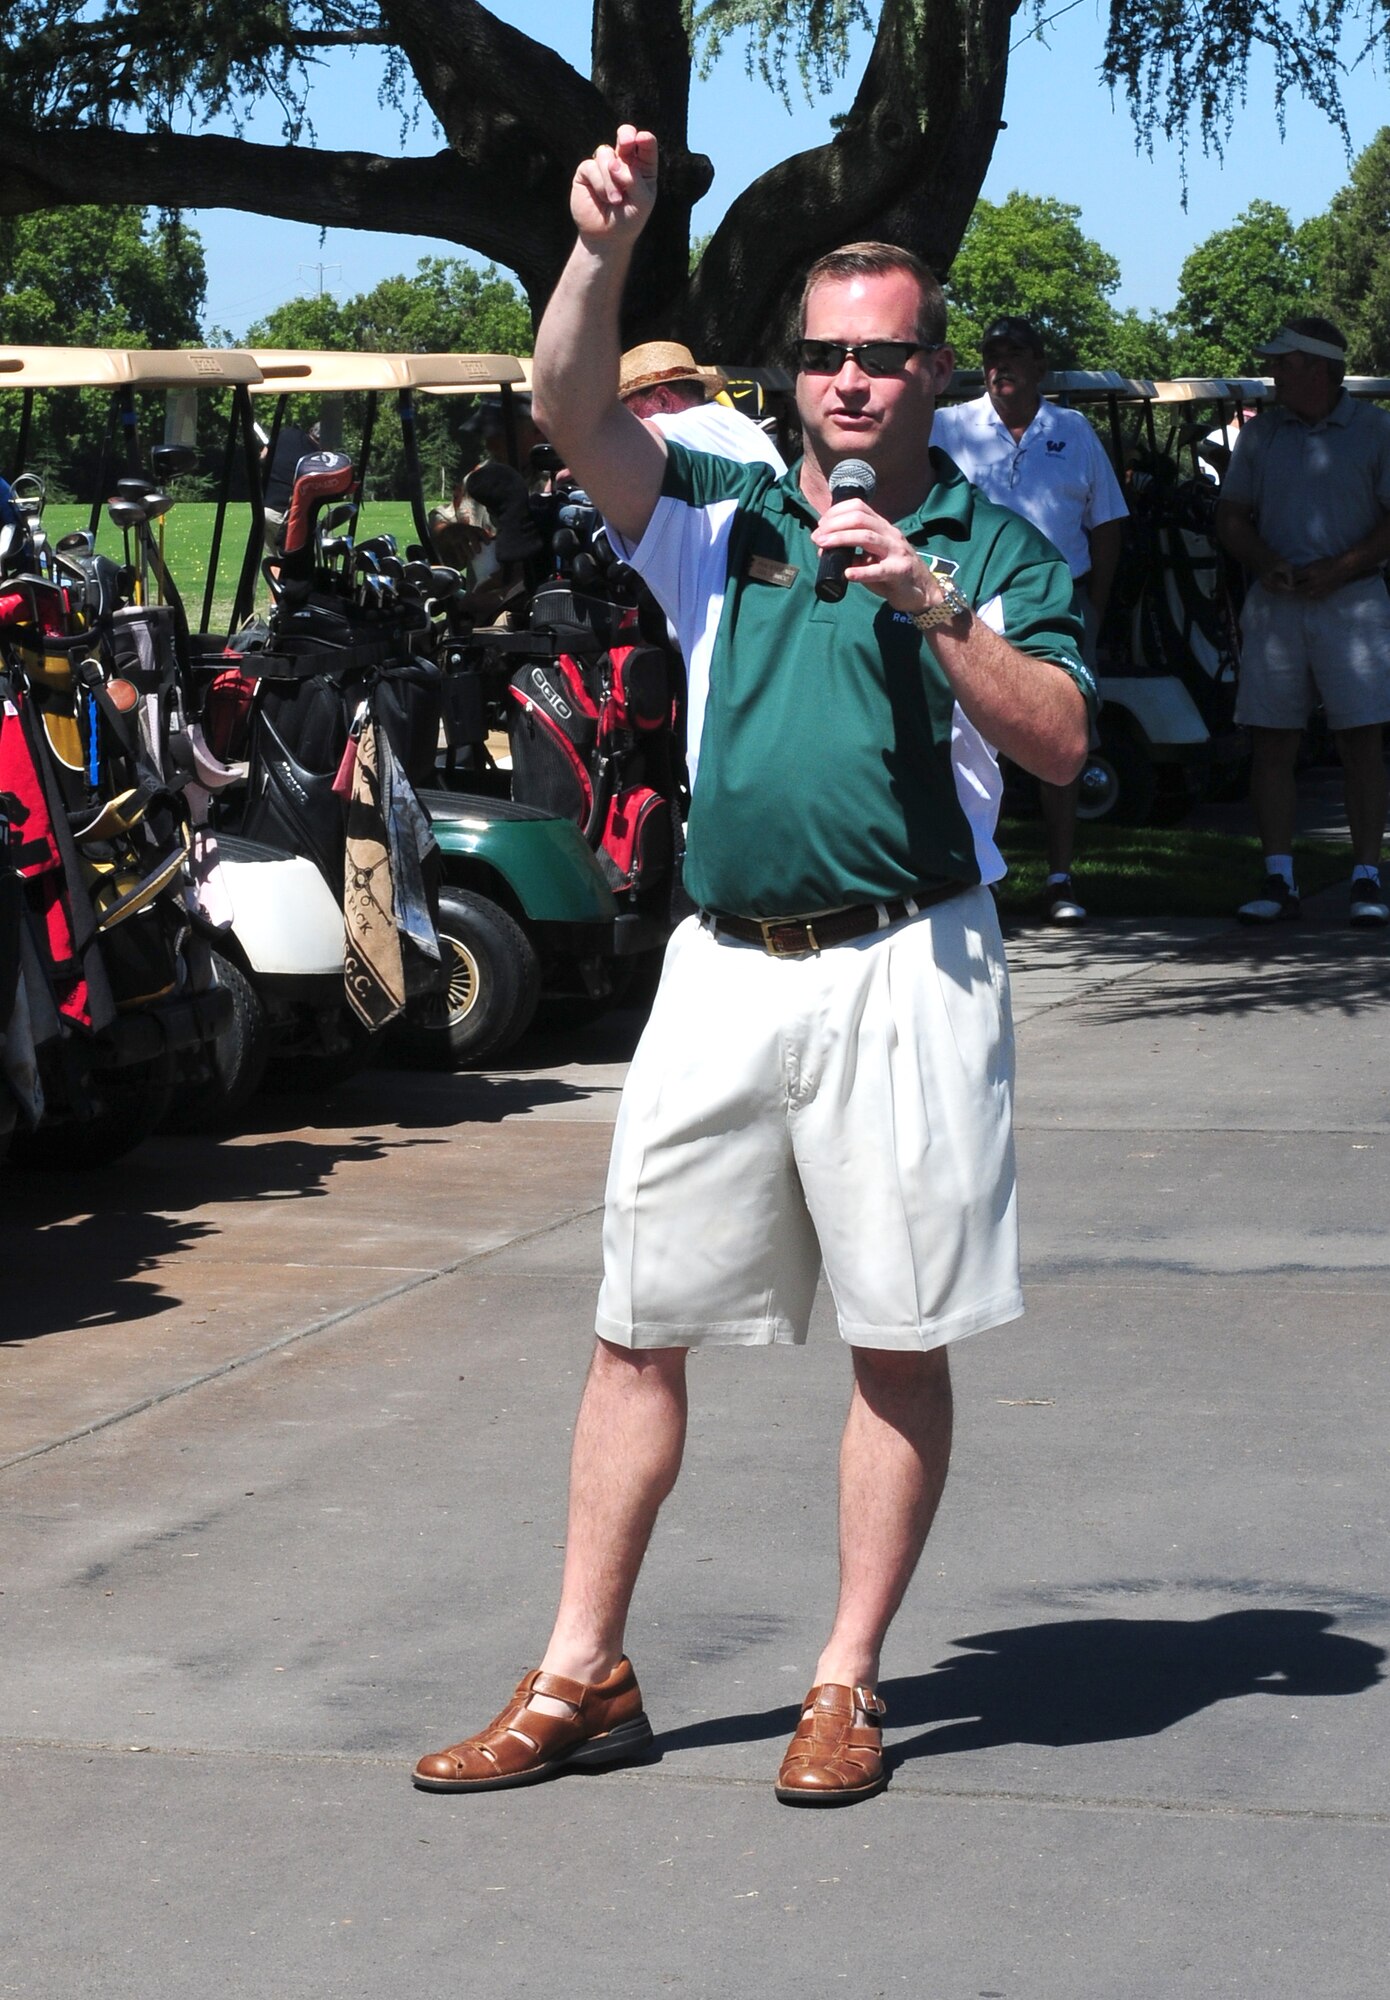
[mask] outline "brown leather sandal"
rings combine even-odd
[[[630,1662],[624,1657],[602,1683],[590,1685],[536,1669],[522,1678],[509,1704],[482,1732],[444,1750],[421,1758],[411,1777],[420,1789],[455,1792],[505,1788],[537,1782],[573,1768],[598,1768],[641,1759],[654,1736]],[[567,1703],[573,1713],[559,1717],[531,1705],[535,1694]]]
[[[870,1688],[827,1683],[812,1687],[806,1698],[800,1722],[790,1742],[776,1784],[776,1798],[789,1805],[830,1806],[847,1804],[876,1795],[888,1784],[882,1753],[881,1721],[887,1706]]]

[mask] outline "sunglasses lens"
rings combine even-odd
[[[805,372],[838,374],[851,353],[862,372],[873,378],[902,373],[914,351],[934,351],[911,341],[875,341],[856,346],[822,340],[804,339],[800,348],[801,366]]]
[[[804,371],[816,373],[838,373],[844,363],[847,350],[843,345],[826,341],[807,339],[801,343],[801,360]]]
[[[888,342],[873,342],[862,347],[859,354],[860,365],[867,375],[876,378],[891,374],[901,373],[914,349],[912,343]]]

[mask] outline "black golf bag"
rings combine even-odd
[[[584,598],[557,584],[537,593],[531,608],[531,631],[551,635],[553,651],[526,659],[512,674],[507,691],[513,798],[572,819],[585,832],[616,895],[647,905],[669,894],[679,847],[680,788],[674,732],[678,687],[674,660],[665,648],[642,640],[636,610]]]

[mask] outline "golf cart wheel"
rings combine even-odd
[[[1099,747],[1090,749],[1081,774],[1077,802],[1077,818],[1081,821],[1131,826],[1148,824],[1153,808],[1157,781],[1153,762],[1145,746],[1128,724],[1102,715]]]
[[[269,1053],[266,1016],[260,997],[239,967],[215,949],[210,952],[216,985],[228,991],[232,1001],[231,1017],[211,1045],[180,1060],[171,1101],[159,1128],[165,1133],[184,1134],[217,1129],[231,1123],[260,1087]]]
[[[540,968],[535,948],[526,933],[502,907],[468,891],[446,886],[441,892],[438,932],[448,974],[446,989],[411,1002],[393,1034],[399,1059],[416,1067],[450,1069],[475,1065],[502,1053],[524,1033],[535,1015],[540,992]]]
[[[86,1085],[93,1116],[44,1122],[34,1131],[16,1128],[10,1136],[6,1164],[11,1168],[62,1171],[84,1171],[105,1166],[122,1157],[153,1132],[167,1109],[173,1084],[173,1059],[166,1050],[152,1060],[94,1073]]]

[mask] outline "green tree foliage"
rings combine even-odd
[[[1121,280],[1118,261],[1080,229],[1080,209],[1047,196],[1031,195],[1015,190],[1001,203],[978,201],[948,275],[949,334],[962,366],[978,366],[980,334],[991,319],[1003,313],[1021,314],[1043,335],[1053,367],[1111,367],[1115,317],[1109,298]]]
[[[1237,115],[1248,116],[1251,55],[1268,64],[1273,74],[1275,112],[1281,131],[1287,100],[1302,96],[1347,135],[1340,81],[1355,61],[1384,51],[1390,40],[1390,8],[1385,0],[1126,0],[1111,0],[1102,73],[1125,97],[1141,140],[1151,152],[1156,135],[1177,143],[1184,158],[1194,130],[1204,151],[1220,157]]]
[[[397,275],[341,303],[326,294],[290,299],[249,330],[243,344],[249,347],[313,348],[373,352],[449,352],[530,355],[531,321],[527,304],[511,281],[491,267],[481,271],[457,259],[432,257],[419,260],[413,277]],[[479,458],[477,403],[472,398],[419,396],[417,403],[417,438],[427,491],[438,493]],[[370,484],[382,496],[404,497],[405,471],[400,432],[391,407],[380,409],[371,449]],[[360,439],[366,411],[365,397],[348,397],[344,413],[344,447],[352,452]],[[319,414],[304,398],[290,400],[289,410],[301,420]]]
[[[755,360],[777,345],[802,271],[817,254],[851,237],[880,236],[909,245],[940,270],[954,257],[989,165],[1000,124],[1019,0],[589,0],[592,60],[588,76],[478,0],[201,0],[18,0],[0,24],[0,164],[10,213],[80,205],[97,186],[114,202],[228,206],[317,224],[397,231],[401,222],[516,269],[534,310],[544,304],[572,243],[566,198],[574,165],[625,118],[650,124],[664,139],[662,202],[641,244],[627,302],[629,339],[673,335],[726,360]],[[1300,93],[1342,123],[1339,78],[1352,59],[1387,38],[1389,0],[1110,0],[1103,71],[1127,99],[1138,130],[1219,151],[1236,111],[1246,106],[1251,53],[1272,61],[1276,107]],[[743,42],[749,67],[784,96],[795,77],[811,93],[839,84],[868,42],[853,100],[826,143],[778,164],[736,196],[693,274],[689,263],[690,212],[712,183],[712,163],[689,143],[691,67],[712,62],[729,41]],[[346,152],[319,147],[312,125],[313,93],[333,88],[328,52],[369,48],[381,75],[382,119]],[[240,136],[252,111],[278,112],[287,149]],[[402,144],[418,125],[423,143],[407,158]]]
[[[1257,199],[1227,229],[1215,232],[1193,250],[1180,270],[1178,302],[1173,317],[1175,366],[1177,373],[1214,376],[1249,373],[1254,365],[1253,348],[1291,315],[1320,310],[1322,228],[1318,225],[1295,226],[1285,208]]]
[[[82,206],[45,213],[0,217],[0,340],[12,344],[120,346],[172,346],[197,342],[205,286],[204,260],[200,237],[174,217],[149,218],[141,209]]]
[[[1382,129],[1354,163],[1350,184],[1335,196],[1326,217],[1318,219],[1323,230],[1326,310],[1348,336],[1348,362],[1353,372],[1390,375],[1390,126]]]
[[[1133,308],[1127,308],[1115,315],[1107,351],[1108,359],[1106,365],[1133,379],[1158,381],[1169,378],[1175,373],[1173,338],[1170,324],[1166,316],[1156,313],[1142,315]]]
[[[430,257],[419,260],[413,276],[399,275],[382,280],[371,290],[340,303],[328,294],[296,297],[285,302],[248,330],[244,345],[416,353],[442,352],[530,354],[532,337],[528,306],[513,283],[491,266],[481,271],[457,259]]]
[[[9,344],[120,347],[196,345],[206,283],[200,237],[175,217],[152,217],[140,209],[80,206],[50,212],[0,217],[0,342]],[[53,497],[89,497],[101,465],[109,418],[109,398],[96,392],[69,390],[37,398],[27,456],[29,467],[42,473]],[[0,470],[11,470],[16,428],[12,397],[0,411]]]

